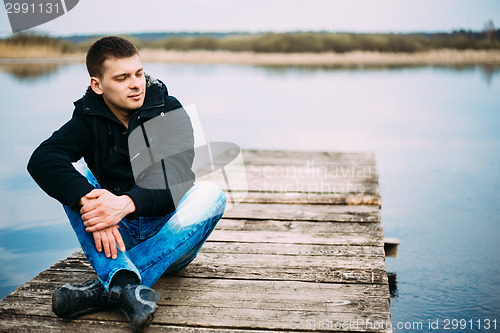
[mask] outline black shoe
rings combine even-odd
[[[96,279],[88,281],[80,285],[74,285],[66,284],[56,289],[53,294],[52,299],[52,311],[58,316],[64,318],[73,318],[77,316],[94,312],[101,310],[107,305],[108,293],[100,281]]]
[[[145,332],[153,319],[155,313],[158,309],[157,303],[160,298],[160,294],[152,289],[142,285],[131,285],[129,284],[122,288],[118,286],[111,287],[110,293],[114,293],[121,294],[119,301],[120,308],[130,321],[131,327],[134,333]]]

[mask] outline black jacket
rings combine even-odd
[[[174,96],[169,96],[166,86],[160,81],[147,76],[146,94],[143,106],[132,114],[127,129],[108,108],[101,96],[94,93],[89,87],[85,95],[74,103],[75,107],[72,118],[36,149],[33,153],[28,164],[28,171],[37,183],[45,192],[65,205],[77,208],[80,198],[95,188],[70,164],[83,157],[102,188],[106,189],[118,196],[125,194],[131,197],[135,204],[136,210],[133,216],[161,216],[173,211],[175,207],[170,190],[154,190],[142,188],[136,185],[131,165],[128,148],[128,135],[145,122],[162,114],[183,107]],[[191,170],[194,153],[186,150],[180,158],[176,158],[180,171],[185,174],[183,178],[192,180],[194,176]],[[190,133],[184,133],[184,140],[193,141],[193,129],[189,125]]]

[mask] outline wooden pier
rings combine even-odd
[[[385,264],[383,230],[380,221],[380,196],[375,155],[363,153],[292,152],[286,151],[248,151],[243,151],[247,175],[248,194],[243,202],[227,211],[195,260],[185,269],[175,276],[161,278],[153,288],[162,294],[159,308],[149,332],[289,332],[322,331],[390,332],[390,295]],[[82,282],[96,277],[81,251],[47,269],[0,301],[0,332],[130,332],[126,318],[119,312],[103,312],[68,320],[58,318],[51,312],[51,293],[60,284]]]

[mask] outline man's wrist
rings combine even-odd
[[[134,213],[136,209],[135,204],[131,197],[127,195],[123,195],[123,196],[127,201],[126,205],[125,206],[124,211],[126,214],[127,215]]]

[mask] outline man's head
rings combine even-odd
[[[125,58],[129,58],[139,54],[138,50],[133,43],[123,38],[114,36],[110,36],[99,39],[88,50],[86,58],[86,65],[90,76],[102,79],[104,68],[103,68],[105,60],[112,58],[120,59]]]
[[[128,40],[118,37],[111,37],[105,37],[97,41],[89,48],[86,59],[86,63],[88,71],[91,77],[91,87],[95,93],[103,96],[105,102],[114,114],[126,114],[142,106],[145,95],[145,77],[137,48]]]

